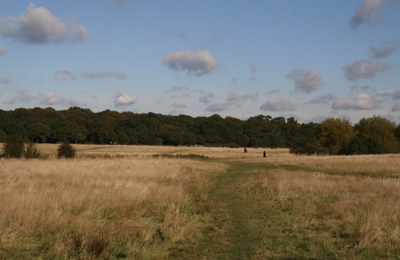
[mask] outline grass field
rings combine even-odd
[[[294,156],[285,149],[251,149],[245,154],[242,149],[192,147],[102,145],[75,145],[78,155],[76,159],[56,159],[57,144],[38,144],[42,156],[38,159],[0,159],[0,259],[250,259],[400,259],[400,155],[336,156]],[[264,150],[268,157],[262,157]]]

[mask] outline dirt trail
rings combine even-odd
[[[214,231],[209,238],[209,241],[205,241],[200,250],[199,255],[200,259],[252,259],[252,248],[257,243],[254,230],[253,232],[249,221],[251,218],[248,208],[249,203],[242,198],[238,185],[246,177],[241,168],[238,164],[231,164],[231,167],[225,172],[221,173],[217,176],[217,180],[215,188],[211,195],[211,199],[217,202],[219,209],[219,215],[215,222],[219,222],[224,229],[227,229],[225,233],[217,235]]]

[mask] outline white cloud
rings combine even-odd
[[[4,76],[1,80],[0,78],[0,84],[11,84],[12,82],[12,81],[7,75],[5,78]]]
[[[186,104],[182,103],[173,103],[173,107],[178,108],[186,108]]]
[[[62,97],[58,97],[57,95],[52,92],[49,92],[45,94],[40,94],[38,98],[39,98],[39,100],[40,104],[45,105],[53,106],[54,105],[73,106],[85,106],[86,104],[77,100],[72,98],[66,99]]]
[[[0,48],[0,55],[4,55],[8,53],[8,50],[4,49],[1,45]]]
[[[380,48],[376,47],[371,47],[370,49],[372,56],[372,58],[378,59],[381,58],[386,58],[388,57],[400,47],[400,42],[397,38],[396,40],[388,41],[384,44],[384,48],[382,51]]]
[[[136,100],[137,100],[136,96],[134,96],[128,95],[126,91],[124,90],[120,90],[116,92],[116,97],[115,95],[114,103],[117,107],[122,106],[127,106],[135,104]]]
[[[81,74],[81,76],[92,79],[107,77],[115,77],[119,79],[126,79],[127,77],[124,73],[117,71],[103,71],[99,72],[85,72]]]
[[[397,103],[392,107],[391,111],[393,112],[400,111],[400,103]]]
[[[163,64],[168,66],[168,68],[177,71],[187,71],[188,75],[194,74],[196,76],[201,76],[207,74],[212,74],[215,69],[219,67],[219,63],[215,60],[211,52],[207,50],[203,51],[197,49],[197,53],[190,51],[179,51],[174,53],[168,54],[163,58],[162,63]]]
[[[336,99],[336,97],[329,93],[328,94],[319,96],[314,99],[308,100],[310,101],[305,102],[306,106],[308,104],[319,104],[328,105],[329,103],[330,102]]]
[[[318,88],[322,86],[322,79],[323,77],[321,73],[317,70],[313,68],[307,71],[308,70],[301,70],[297,68],[290,72],[286,75],[286,79],[290,79],[294,80],[295,84],[295,91],[303,91],[308,94],[317,90]]]
[[[76,74],[70,69],[68,68],[60,70],[56,70],[55,75],[55,77],[62,81],[71,80],[76,80],[77,78]]]
[[[273,99],[269,99],[267,102],[263,103],[260,107],[260,110],[267,111],[277,112],[278,111],[294,111],[295,109],[290,101],[288,101],[282,98],[277,98]]]
[[[380,73],[384,72],[390,68],[390,65],[386,64],[380,63],[373,64],[371,61],[365,60],[357,60],[359,61],[354,61],[352,65],[347,65],[342,67],[342,68],[345,73],[346,78],[351,81],[355,81],[361,78],[368,78],[370,79],[374,78],[376,73]]]
[[[343,98],[335,100],[332,104],[332,109],[339,110],[352,110],[350,109],[359,110],[371,110],[379,108],[381,101],[374,98],[364,93],[360,93],[354,98]]]
[[[384,0],[363,0],[364,4],[359,6],[355,11],[356,12],[355,14],[349,22],[349,26],[354,29],[356,29],[359,25],[367,23],[371,25],[379,23],[383,18],[383,16],[380,12],[382,8],[386,5],[386,1]]]
[[[257,94],[255,95],[250,94],[246,94],[242,96],[236,94],[232,91],[230,92],[229,92],[227,97],[226,100],[226,101],[233,102],[240,102],[248,100],[257,101]]]
[[[2,26],[0,30],[0,34],[4,37],[13,39],[24,43],[35,44],[42,44],[52,43],[71,42],[69,43],[81,42],[92,38],[83,25],[74,17],[62,21],[51,13],[50,11],[43,7],[36,8],[32,2],[27,8],[25,13],[17,17],[4,17],[0,18],[0,23]]]
[[[171,89],[167,90],[166,93],[169,93],[177,91],[185,90],[189,90],[189,89],[188,87],[180,86],[175,86],[171,87]]]
[[[230,104],[228,103],[216,103],[208,105],[205,109],[205,111],[210,112],[218,112],[223,111],[227,109],[228,109]]]

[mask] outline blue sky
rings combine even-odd
[[[174,115],[209,116],[215,113],[245,119],[258,114],[289,117],[293,116],[300,122],[318,122],[328,117],[346,118],[355,123],[363,117],[379,115],[397,123],[400,119],[400,2],[392,0],[312,1],[264,1],[258,0],[182,1],[94,0],[21,1],[0,1],[0,109],[11,110],[16,108],[53,107],[58,110],[74,106],[86,107],[96,112],[107,109],[140,113],[151,112]]]

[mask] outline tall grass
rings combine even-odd
[[[91,256],[91,247],[99,241],[104,241],[103,246],[107,245],[102,257],[124,254],[130,258],[146,256],[156,258],[167,257],[169,253],[168,248],[193,246],[201,235],[200,229],[207,219],[208,190],[210,186],[210,172],[224,170],[224,165],[218,163],[171,159],[122,159],[70,160],[58,159],[42,160],[2,160],[0,174],[0,259],[28,259],[41,258],[80,259]],[[80,252],[76,245],[79,240],[86,241]]]
[[[254,170],[248,183],[242,184],[242,188],[254,202],[254,210],[267,217],[257,224],[260,228],[260,236],[263,241],[263,246],[258,249],[258,255],[262,258],[274,257],[325,258],[367,258],[372,256],[386,258],[400,253],[400,181],[396,179],[387,179],[369,178],[354,176],[334,176],[316,172],[292,171],[281,169],[273,170]]]

